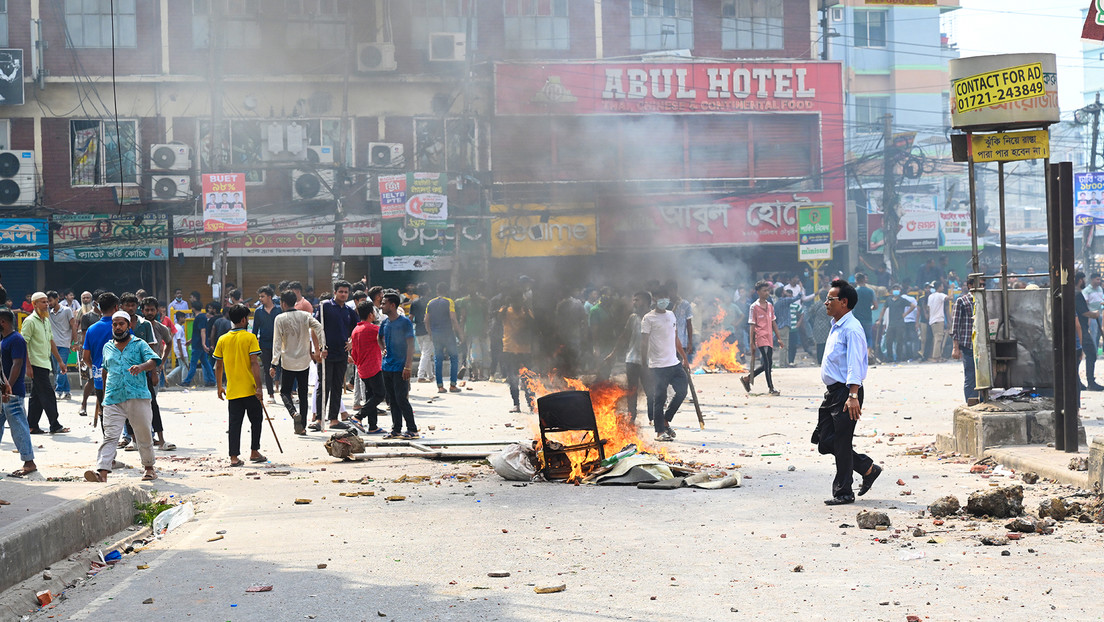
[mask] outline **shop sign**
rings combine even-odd
[[[334,225],[332,216],[272,215],[249,218],[247,232],[226,236],[228,255],[234,257],[277,256],[332,256],[334,247]],[[204,233],[204,219],[190,216],[173,216],[173,255],[188,257],[209,257],[221,241],[222,236]],[[381,220],[376,216],[347,215],[343,225],[342,256],[377,256],[381,254]]]
[[[832,260],[832,225],[831,218],[832,208],[828,205],[800,205],[798,209],[798,261]]]
[[[79,261],[129,261],[166,260],[168,256],[168,216],[163,214],[146,214],[119,216],[96,214],[80,214],[76,215],[59,215],[52,218],[57,228],[53,233],[54,260],[58,262]]]
[[[43,219],[0,219],[0,261],[14,261],[37,260],[44,261],[49,259],[49,233],[48,222]]]
[[[921,211],[901,212],[899,231],[897,235],[897,249],[901,251],[914,250],[934,250],[938,248],[939,234],[939,221],[937,212]]]
[[[595,204],[574,205],[493,205],[490,210],[503,216],[491,220],[491,255],[496,258],[592,255],[597,252],[597,219],[594,215]],[[569,211],[569,214],[557,214],[556,211]]]

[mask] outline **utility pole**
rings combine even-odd
[[[349,102],[350,74],[356,60],[352,37],[353,23],[346,23],[345,54],[341,127],[341,136],[337,146],[339,153],[335,159],[338,164],[331,189],[334,197],[334,245],[331,266],[331,282],[341,278],[344,273],[343,248],[344,226],[344,214],[343,205],[344,193],[347,186],[349,164],[346,160],[348,136],[351,132],[348,106]]]
[[[211,172],[225,172],[226,163],[223,159],[222,147],[223,97],[221,80],[222,66],[221,47],[222,21],[218,2],[208,3],[209,35],[209,81],[211,93],[211,105],[210,160]],[[228,250],[226,233],[222,233],[220,242],[215,247],[215,255],[213,259],[212,298],[221,305],[225,295],[225,290]],[[205,205],[200,191],[200,204]]]
[[[882,198],[883,216],[884,244],[886,259],[893,279],[899,279],[897,251],[897,236],[900,226],[900,219],[897,207],[897,197],[895,189],[895,180],[896,148],[892,139],[892,114],[886,114],[883,118],[884,123],[883,132],[883,191]]]
[[[1086,108],[1092,115],[1092,128],[1089,170],[1093,172],[1099,170],[1097,165],[1099,134],[1099,123],[1102,106],[1099,92],[1097,92],[1094,103]],[[1082,261],[1084,270],[1088,275],[1093,272],[1093,256],[1092,247],[1095,236],[1095,224],[1087,224],[1082,231]]]
[[[821,18],[820,20],[821,34],[822,50],[820,56],[821,60],[829,60],[829,14],[831,10],[827,1],[821,0],[820,5]]]

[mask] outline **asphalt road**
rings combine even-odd
[[[259,468],[229,469],[225,445],[226,410],[211,390],[163,394],[168,439],[179,449],[159,456],[158,494],[194,502],[198,518],[74,589],[32,620],[547,620],[902,620],[1087,619],[1099,619],[1100,552],[1104,537],[1091,524],[1061,523],[1055,535],[1030,535],[1005,547],[981,546],[980,536],[1004,534],[1003,522],[951,519],[939,527],[921,513],[938,497],[955,493],[964,504],[969,493],[1019,478],[969,474],[970,460],[910,452],[950,429],[952,408],[961,400],[961,367],[951,364],[883,366],[871,369],[857,447],[886,467],[872,491],[853,506],[826,508],[834,466],[808,442],[822,388],[815,367],[775,371],[782,396],[745,395],[735,375],[695,375],[707,426],[699,431],[691,404],[684,405],[674,423],[679,437],[667,447],[677,457],[713,472],[738,470],[746,477],[740,489],[655,491],[632,488],[507,482],[476,461],[445,463],[410,458],[339,464],[324,454],[321,433],[297,439],[283,409],[270,405],[286,453],[279,454],[266,428],[261,449],[272,461]],[[429,439],[531,439],[535,417],[507,414],[510,403],[505,383],[469,384],[472,390],[436,398],[434,385],[414,385],[414,405],[419,424]],[[77,475],[94,461],[96,433],[84,426],[64,443],[47,440],[38,462],[46,475]],[[894,524],[887,532],[851,528],[860,509],[884,509]],[[1089,436],[1102,433],[1099,395],[1088,394],[1085,413]],[[1029,510],[1048,495],[1073,492],[1043,483],[1025,487]],[[563,592],[539,595],[534,588],[565,584]],[[254,584],[273,585],[271,592],[245,593]],[[69,404],[65,424],[83,423]],[[138,479],[139,469],[116,472],[119,478]],[[353,491],[375,491],[375,496],[339,496]],[[137,453],[121,453],[122,459],[137,464]],[[917,525],[930,533],[913,538]]]

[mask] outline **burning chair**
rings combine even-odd
[[[541,439],[542,461],[544,465],[543,472],[548,479],[581,479],[591,467],[605,459],[604,446],[606,442],[600,438],[590,392],[577,390],[552,393],[537,399],[537,406]],[[566,432],[582,432],[573,444],[565,444],[547,437],[549,433],[556,434]],[[596,449],[597,459],[588,459]]]

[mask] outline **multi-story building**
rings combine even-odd
[[[344,274],[398,286],[412,269],[446,269],[455,261],[500,275],[538,268],[525,258],[559,256],[557,269],[641,270],[641,257],[658,256],[675,270],[697,252],[719,260],[742,258],[755,269],[779,269],[796,263],[796,207],[805,202],[832,205],[835,241],[847,241],[843,173],[844,124],[840,63],[815,61],[816,3],[806,0],[122,0],[113,3],[43,0],[0,2],[0,48],[0,78],[23,87],[24,104],[1,100],[0,143],[34,180],[8,204],[0,187],[0,229],[26,226],[27,242],[0,241],[4,259],[30,258],[29,240],[47,244],[48,261],[5,261],[2,282],[16,294],[39,286],[207,291],[213,258],[223,239],[203,232],[200,174],[237,173],[245,175],[249,229],[228,236],[228,279],[247,290],[280,279],[328,282],[338,216]],[[448,197],[448,219],[415,218],[391,203],[418,192]],[[19,79],[3,78],[18,64]]]

